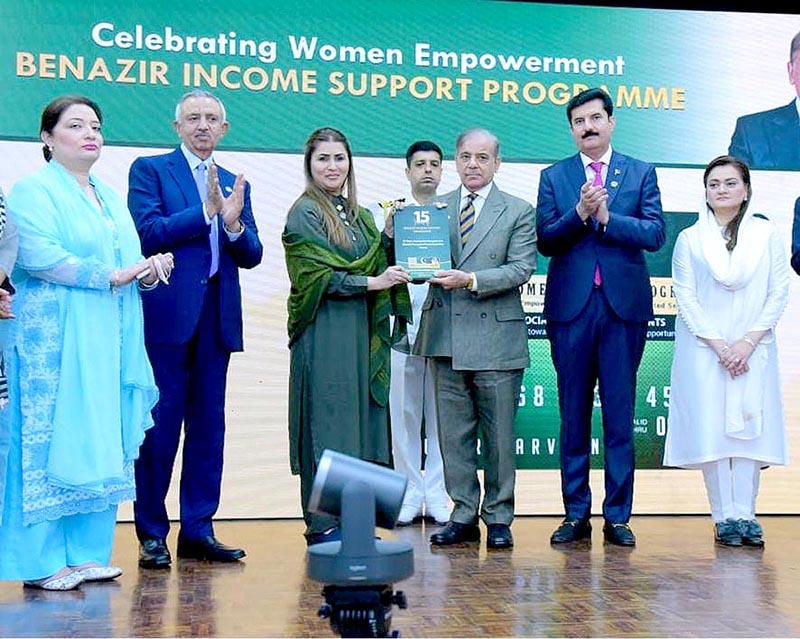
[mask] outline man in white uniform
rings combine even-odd
[[[394,465],[396,470],[408,476],[409,482],[397,524],[403,526],[421,522],[423,517],[441,525],[448,523],[450,512],[449,500],[445,488],[442,458],[439,445],[434,384],[429,359],[392,350],[391,361],[390,411]],[[410,145],[406,153],[406,174],[411,187],[411,194],[404,199],[404,206],[425,205],[434,202],[442,173],[442,151],[438,145],[430,141],[417,141]],[[413,323],[408,326],[408,339],[413,348],[420,321],[422,306],[428,292],[428,283],[408,285],[412,305]],[[425,436],[421,433],[424,422]],[[425,458],[423,471],[423,450]]]

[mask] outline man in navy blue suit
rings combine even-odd
[[[739,158],[746,162],[751,169],[769,169],[800,170],[800,31],[791,40],[789,61],[787,65],[789,81],[795,88],[797,95],[789,104],[770,110],[739,117],[729,147],[729,154]]]
[[[258,266],[263,254],[250,204],[250,187],[241,174],[236,176],[214,163],[213,151],[229,128],[223,103],[211,93],[195,90],[185,94],[177,105],[174,126],[182,144],[170,154],[138,158],[130,168],[128,203],[146,253],[172,251],[176,265],[169,284],[143,293],[146,345],[161,395],[153,413],[155,425],[148,431],[135,467],[137,491],[134,512],[140,546],[139,565],[146,568],[167,568],[172,560],[165,540],[170,526],[165,505],[182,428],[184,433],[180,490],[180,529],[177,548],[178,556],[213,561],[237,561],[246,555],[243,550],[222,545],[214,535],[212,520],[220,501],[225,423],[224,414],[227,370],[231,352],[243,350],[241,295],[238,270]]]
[[[657,251],[665,241],[665,228],[654,166],[613,151],[610,140],[615,126],[612,100],[603,89],[593,88],[574,96],[567,105],[567,116],[579,153],[546,168],[541,174],[537,208],[538,250],[551,258],[548,268],[544,312],[557,379],[561,420],[560,459],[565,518],[551,538],[553,545],[591,538],[591,493],[589,483],[592,412],[595,386],[598,382],[602,410],[605,463],[604,538],[611,544],[635,546],[635,537],[628,524],[632,506],[634,470],[633,424],[636,374],[644,349],[648,321],[653,315],[650,282],[643,251]]]

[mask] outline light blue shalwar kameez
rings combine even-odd
[[[94,561],[106,566],[110,559],[118,502],[135,498],[133,464],[146,431],[153,423],[150,412],[159,397],[144,345],[141,304],[136,283],[112,288],[109,284],[111,272],[141,259],[140,243],[126,205],[114,191],[91,175],[90,180],[103,207],[100,211],[84,193],[74,176],[53,160],[45,168],[19,181],[8,194],[9,213],[19,230],[19,255],[12,279],[17,290],[12,306],[17,319],[8,322],[4,344],[11,403],[0,414],[0,427],[10,445],[0,455],[7,458],[6,476],[0,476],[0,580],[32,580],[50,576],[65,566]]]

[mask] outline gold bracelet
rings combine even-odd
[[[743,342],[744,341],[748,344],[755,350],[757,346],[757,344],[747,335],[746,334],[743,338]]]

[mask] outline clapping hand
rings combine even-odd
[[[208,179],[208,194],[206,203],[207,213],[211,219],[219,213],[222,217],[225,226],[230,232],[237,233],[243,230],[240,218],[244,203],[244,195],[245,179],[243,174],[237,175],[233,186],[228,196],[224,196],[220,185],[217,167],[212,163],[209,168]]]
[[[590,215],[596,216],[601,206],[606,206],[608,194],[605,188],[599,185],[595,185],[589,180],[581,186],[580,200],[576,206],[576,210],[581,220],[586,221]],[[606,222],[607,220],[607,208],[606,210]],[[602,223],[606,223],[601,220],[597,220]]]

